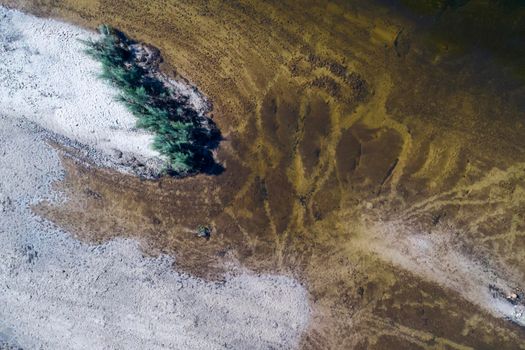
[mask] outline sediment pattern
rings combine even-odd
[[[67,176],[61,187],[75,198],[66,206],[43,204],[34,209],[87,241],[102,241],[118,236],[141,237],[150,253],[175,253],[182,267],[212,279],[224,271],[224,262],[238,261],[260,271],[282,271],[299,275],[307,284],[315,314],[301,345],[306,349],[331,348],[378,349],[486,348],[521,349],[525,345],[523,329],[517,323],[516,305],[506,295],[523,293],[524,266],[525,156],[523,113],[523,83],[485,55],[471,50],[458,55],[441,42],[429,42],[416,23],[385,6],[339,1],[248,1],[145,4],[123,1],[59,1],[50,6],[29,2],[19,5],[45,15],[56,15],[91,27],[106,22],[160,48],[169,64],[188,77],[214,101],[216,120],[226,139],[218,155],[229,170],[217,177],[143,182],[106,171],[86,168],[65,157]],[[192,232],[203,223],[214,227],[210,241],[196,240]]]

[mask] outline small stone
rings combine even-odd
[[[211,231],[210,227],[206,226],[199,226],[197,230],[197,236],[201,238],[209,239],[211,235]]]
[[[121,159],[123,155],[123,152],[118,150],[115,150],[115,157],[119,159]]]

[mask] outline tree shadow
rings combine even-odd
[[[104,25],[99,29],[103,36],[98,42],[85,42],[88,46],[87,52],[102,62],[104,70],[101,77],[111,82],[121,90],[118,100],[126,105],[138,120],[137,126],[156,134],[152,147],[168,158],[167,175],[185,177],[202,173],[210,175],[219,175],[226,169],[214,159],[214,152],[219,146],[223,138],[216,124],[208,115],[212,107],[205,112],[196,109],[190,101],[191,94],[177,88],[170,77],[159,70],[159,64],[163,61],[159,50],[149,45],[137,42],[129,38],[119,30]]]

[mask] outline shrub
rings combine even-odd
[[[164,83],[138,64],[135,60],[131,47],[134,42],[129,39],[122,33],[104,24],[99,30],[102,37],[97,41],[83,41],[87,46],[86,52],[102,63],[103,70],[100,77],[116,86],[120,91],[118,98],[137,119],[136,127],[155,133],[154,141],[152,147],[167,158],[167,166],[169,171],[179,175],[186,175],[203,170],[209,164],[212,157],[207,145],[214,144],[214,138],[221,133],[204,130],[198,119],[198,114],[173,97]]]

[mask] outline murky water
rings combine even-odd
[[[218,155],[227,170],[219,176],[199,176],[187,179],[151,182],[83,166],[66,157],[67,179],[58,185],[70,193],[71,200],[64,206],[42,205],[34,209],[85,240],[100,241],[119,236],[137,237],[149,253],[175,253],[178,265],[200,275],[216,279],[232,261],[259,271],[277,271],[297,276],[307,283],[316,315],[303,341],[303,348],[406,349],[520,349],[525,343],[524,329],[496,316],[493,305],[484,297],[492,280],[511,288],[523,288],[525,231],[525,168],[524,83],[520,76],[519,45],[512,51],[515,40],[522,40],[521,6],[511,8],[509,30],[498,20],[495,24],[504,40],[494,46],[475,36],[480,24],[500,14],[492,11],[477,20],[473,16],[487,10],[475,2],[420,13],[397,2],[279,1],[182,2],[70,1],[18,3],[41,14],[58,16],[93,28],[104,21],[162,49],[168,71],[173,68],[196,84],[214,101],[214,118],[225,136]],[[198,240],[193,232],[200,225],[211,225],[214,231],[209,241]],[[468,275],[481,266],[482,276]],[[468,282],[463,291],[457,275]]]

